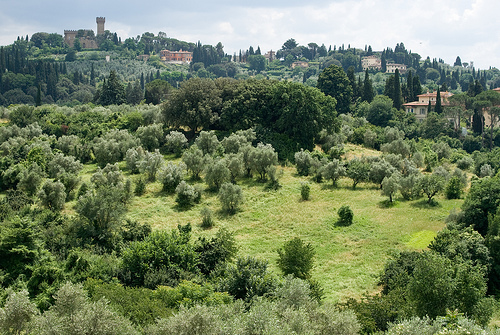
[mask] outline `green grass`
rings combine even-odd
[[[265,184],[253,179],[243,179],[237,183],[243,188],[245,202],[234,216],[223,213],[215,192],[204,191],[201,203],[183,212],[177,208],[174,194],[164,194],[159,182],[148,184],[144,196],[134,197],[129,207],[127,217],[143,223],[150,223],[154,229],[176,229],[178,224],[192,223],[194,237],[214,234],[219,227],[225,226],[234,232],[239,246],[239,256],[251,255],[269,261],[271,269],[278,273],[276,264],[277,250],[287,241],[297,236],[314,246],[316,251],[315,264],[312,275],[321,283],[326,294],[325,299],[333,302],[342,301],[350,297],[358,298],[365,293],[373,293],[378,290],[377,279],[387,259],[397,250],[418,250],[426,248],[437,232],[444,227],[444,220],[451,209],[460,207],[463,200],[446,200],[442,197],[437,198],[438,205],[428,206],[423,198],[412,202],[396,199],[395,204],[387,205],[387,198],[381,195],[377,186],[370,184],[360,184],[353,190],[351,181],[343,178],[336,189],[327,183],[314,183],[306,177],[299,177],[294,168],[286,167],[280,182],[282,186],[278,191],[268,191]],[[337,211],[345,203],[354,211],[354,224],[348,227],[336,227]],[[201,228],[201,209],[206,206],[214,213],[215,226],[207,231]],[[311,183],[310,201],[301,201],[300,182],[307,180]],[[95,170],[95,166],[88,166],[85,172],[90,173]],[[70,203],[65,212],[72,212]],[[137,176],[130,176],[134,181]],[[200,181],[200,186],[206,186]]]

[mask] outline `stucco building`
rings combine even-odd
[[[428,107],[430,102],[432,110],[436,104],[437,92],[428,93],[428,92],[424,94],[418,95],[418,101],[403,104],[404,107],[407,113],[413,113],[418,121],[423,121],[427,117]],[[442,107],[448,105],[448,98],[454,94],[446,91],[440,93]]]
[[[160,52],[160,59],[166,62],[173,63],[188,63],[192,62],[193,54],[194,53],[187,51],[183,51],[182,49],[178,51],[162,50]]]

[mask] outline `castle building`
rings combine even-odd
[[[73,47],[76,39],[79,38],[80,46],[84,49],[97,49],[98,47],[96,39],[93,31],[88,29],[82,29],[78,30],[64,30],[64,41],[68,46]],[[103,17],[96,17],[97,29],[97,35],[103,34],[104,30],[105,18]]]

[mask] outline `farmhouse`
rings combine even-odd
[[[182,49],[178,51],[172,51],[164,49],[166,50],[160,50],[160,59],[163,61],[171,63],[187,63],[191,62],[193,57],[193,53],[188,51],[183,51]]]

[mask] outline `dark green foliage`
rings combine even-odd
[[[146,84],[145,87],[144,97],[146,103],[151,104],[157,105],[165,101],[172,89],[172,87],[167,81],[156,79],[151,82]]]
[[[495,215],[500,202],[500,184],[499,177],[493,177],[491,178],[484,178],[473,182],[462,206],[462,211],[463,215],[460,221],[466,226],[473,226],[482,236],[486,236],[488,229],[488,215]]]
[[[104,106],[113,105],[118,105],[122,104],[126,102],[126,98],[125,89],[123,85],[120,81],[117,75],[116,71],[112,70],[109,76],[107,81],[104,81],[102,87],[96,91],[96,96],[95,94],[94,100],[96,103]]]
[[[283,247],[277,250],[278,254],[278,258],[277,262],[278,266],[285,276],[290,274],[297,278],[304,279],[309,279],[311,276],[311,271],[313,267],[315,252],[313,246],[309,243],[305,244],[299,237],[298,237],[286,242]]]
[[[134,194],[138,196],[140,196],[144,194],[146,189],[146,182],[144,178],[139,178],[136,183],[136,185],[134,190]]]
[[[450,179],[446,185],[445,190],[445,194],[447,199],[460,199],[462,195],[464,186],[460,178],[455,176],[455,177],[450,178]]]
[[[199,261],[198,266],[201,272],[202,273],[207,276],[219,267],[228,262],[234,257],[236,256],[237,248],[233,233],[224,228],[220,228],[217,232],[210,240],[204,237],[198,239],[198,243],[195,249],[199,256]]]
[[[332,96],[336,99],[338,112],[345,114],[350,111],[350,107],[352,92],[352,88],[348,78],[343,69],[336,65],[331,65],[321,72],[318,78],[317,88],[321,90],[326,95]]]
[[[471,261],[476,265],[480,265],[486,268],[490,266],[491,260],[490,253],[486,245],[485,238],[481,236],[478,232],[469,227],[461,229],[451,226],[449,226],[440,231],[428,247],[431,250],[457,262],[466,261]]]
[[[218,289],[223,292],[227,292],[236,299],[241,299],[247,301],[251,301],[254,296],[261,296],[274,290],[277,285],[277,280],[267,269],[268,263],[251,257],[246,258],[238,258],[235,265],[228,265],[223,271],[223,276],[219,282]]]
[[[198,256],[193,247],[189,242],[190,236],[190,225],[186,229],[180,229],[177,231],[168,232],[164,231],[154,232],[149,235],[142,241],[132,242],[123,252],[121,268],[122,270],[122,280],[126,285],[133,286],[146,286],[154,289],[157,285],[163,285],[176,286],[182,278],[190,275],[196,274],[197,270]]]
[[[29,278],[32,270],[31,266],[34,265],[39,256],[39,249],[37,245],[35,232],[28,218],[19,218],[18,216],[5,220],[0,225],[0,267],[3,271],[2,283],[6,288],[13,283],[20,275],[24,275]]]
[[[395,110],[393,110],[393,101],[388,97],[384,95],[378,95],[373,98],[370,104],[366,113],[366,119],[371,123],[378,126],[384,127],[388,125],[390,121],[394,118]]]
[[[121,232],[122,237],[125,242],[142,240],[150,234],[152,230],[151,226],[148,224],[141,224],[136,221],[132,220],[126,219],[122,227]]]
[[[301,198],[304,202],[305,201],[309,200],[310,196],[310,184],[307,182],[301,182],[300,193],[301,191]]]
[[[354,214],[351,208],[347,205],[342,205],[339,209],[337,213],[339,217],[338,221],[337,221],[336,225],[341,226],[348,226],[352,225],[353,221]]]
[[[166,124],[170,126],[178,128],[182,126],[187,126],[193,134],[198,132],[199,128],[209,129],[212,124],[216,122],[219,118],[217,111],[220,107],[222,100],[219,95],[220,93],[214,82],[210,79],[196,78],[192,78],[182,83],[181,88],[175,91],[167,102],[163,107],[163,112]]]

